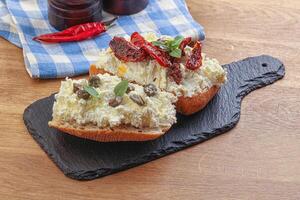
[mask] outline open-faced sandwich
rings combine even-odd
[[[147,84],[143,86],[137,84],[131,83],[116,76],[108,74],[99,74],[90,76],[89,80],[82,79],[78,80],[67,79],[61,83],[60,91],[55,96],[55,102],[53,108],[53,119],[49,122],[49,126],[78,137],[104,142],[119,141],[142,141],[154,139],[164,134],[176,121],[176,112],[174,103],[177,101],[177,97],[171,93],[163,91],[152,84]]]
[[[141,85],[146,85],[150,84],[164,91],[174,94],[178,99],[176,103],[176,107],[177,111],[183,114],[188,115],[192,114],[204,108],[207,104],[217,92],[219,88],[226,80],[226,72],[216,59],[211,59],[205,56],[201,51],[201,45],[200,41],[192,42],[190,37],[186,38],[179,36],[174,38],[167,36],[157,37],[154,33],[149,33],[142,36],[136,32],[129,37],[114,37],[109,44],[110,48],[102,51],[98,62],[90,67],[90,75],[109,73],[125,79],[133,83]]]
[[[110,48],[102,51],[98,62],[90,67],[90,80],[77,80],[67,79],[62,82],[59,93],[54,96],[56,100],[53,107],[53,119],[49,122],[50,126],[75,136],[103,142],[120,141],[142,141],[154,139],[164,134],[176,121],[176,111],[186,115],[192,114],[204,108],[217,92],[220,87],[226,80],[226,72],[217,60],[206,57],[201,51],[201,44],[198,40],[191,45],[191,38],[184,38],[180,36],[173,38],[166,36],[158,37],[154,34],[150,33],[143,36],[136,32],[129,38],[114,37],[109,44]]]

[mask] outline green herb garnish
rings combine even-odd
[[[175,48],[179,48],[179,46],[184,39],[184,37],[182,36],[176,36],[172,42],[171,43],[171,47]]]
[[[182,36],[177,36],[173,39],[169,40],[163,40],[153,41],[152,44],[156,46],[169,53],[169,55],[176,58],[180,58],[182,55],[182,51],[179,47],[181,43],[184,39],[184,37]]]
[[[100,97],[100,95],[94,88],[94,87],[87,85],[83,87],[86,92],[87,92],[92,96],[98,98]]]
[[[124,95],[126,92],[128,88],[128,81],[126,80],[122,80],[120,83],[115,86],[114,91],[115,95],[120,97],[124,96]]]
[[[152,43],[153,45],[158,47],[162,49],[167,51],[168,50],[168,46],[167,46],[165,41],[153,41]]]
[[[180,49],[176,49],[169,53],[170,56],[177,58],[181,58],[182,54],[182,50]]]

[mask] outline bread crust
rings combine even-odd
[[[203,109],[216,94],[218,91],[220,87],[218,86],[213,86],[206,91],[207,92],[199,93],[191,97],[187,97],[183,96],[178,97],[178,100],[176,104],[176,111],[184,115],[191,115]],[[89,71],[90,75],[103,74],[107,73],[112,74],[102,69],[97,68],[95,65],[91,65]]]
[[[178,101],[176,103],[176,111],[184,115],[191,115],[203,109],[216,94],[218,92],[219,88],[219,86],[214,86],[210,88],[205,92],[203,93],[199,93],[191,97],[186,97],[182,96],[178,97]]]
[[[171,128],[169,127],[163,127],[155,129],[137,129],[133,127],[123,126],[113,128],[109,128],[101,129],[99,127],[92,125],[76,126],[69,123],[63,123],[56,121],[49,121],[49,126],[57,129],[65,133],[78,137],[92,140],[102,142],[109,142],[132,141],[144,141],[153,140],[161,136]]]

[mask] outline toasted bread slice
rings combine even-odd
[[[203,109],[216,94],[218,91],[220,87],[218,86],[212,86],[212,87],[207,90],[207,91],[203,93],[199,93],[191,97],[187,97],[183,96],[178,97],[178,100],[176,104],[176,111],[184,115],[191,115]],[[89,71],[90,76],[92,75],[110,73],[101,68],[97,68],[96,65],[91,65]]]
[[[199,56],[199,51],[201,51],[201,46],[199,40],[194,47],[188,46],[184,46],[183,53],[176,68],[177,69],[169,68],[169,69],[160,65],[157,59],[150,57],[139,62],[124,61],[117,56],[116,48],[112,47],[105,50],[101,51],[98,62],[94,65],[90,65],[90,75],[101,74],[107,73],[121,77],[133,83],[144,85],[152,84],[164,91],[174,94],[178,99],[176,110],[185,115],[189,115],[199,111],[204,108],[207,104],[215,95],[218,91],[219,87],[226,82],[226,71],[219,63],[216,59],[212,59],[208,57],[203,53]],[[173,37],[163,35],[159,36],[154,33],[147,33],[137,38],[142,38],[148,42],[159,41],[164,41],[175,42]],[[186,66],[188,61],[195,52],[198,52],[197,60],[202,58],[201,67],[192,70]],[[134,33],[131,37],[130,42],[134,42],[138,34]],[[126,36],[125,39],[129,39]]]
[[[57,121],[50,121],[49,126],[57,129],[61,131],[80,138],[88,139],[101,142],[108,142],[131,141],[144,141],[153,140],[161,136],[167,132],[171,127],[150,128],[146,129],[139,129],[132,127],[125,126],[121,127],[107,128],[103,129],[99,129],[99,127],[92,125],[77,126],[76,124],[64,123]]]
[[[51,127],[55,128],[71,135],[92,140],[103,142],[132,141],[144,141],[156,139],[165,133],[171,128],[172,124],[176,123],[176,114],[175,105],[177,98],[172,94],[158,89],[153,96],[146,93],[144,87],[139,85],[122,81],[119,77],[106,73],[93,76],[89,80],[83,79],[77,80],[67,79],[62,82],[59,92],[55,96],[55,101],[53,107],[52,120],[47,124]],[[122,96],[115,96],[120,93],[120,87],[123,91]]]

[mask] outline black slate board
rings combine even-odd
[[[230,130],[237,124],[240,116],[241,102],[242,98],[250,92],[256,89],[270,84],[283,77],[285,73],[284,65],[279,60],[269,56],[260,56],[245,59],[241,61],[232,63],[224,66],[228,72],[228,82],[224,85],[216,96],[203,111],[191,116],[186,116],[178,115],[178,123],[165,135],[157,140],[139,143],[135,142],[109,143],[101,143],[83,139],[77,138],[48,127],[47,123],[51,118],[54,95],[37,101],[30,105],[24,112],[24,121],[30,134],[62,171],[66,176],[80,180],[89,180],[104,176],[142,164],[199,143]]]

